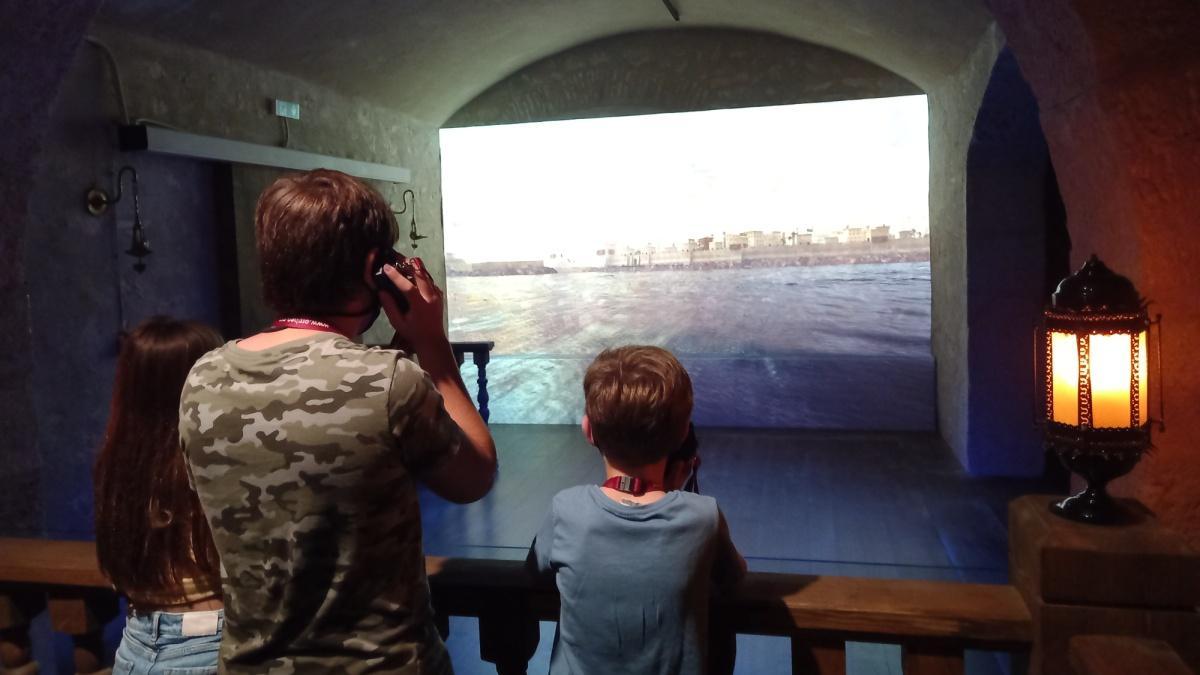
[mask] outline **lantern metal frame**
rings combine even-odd
[[[1149,403],[1141,395],[1141,363],[1145,363],[1149,374],[1149,355],[1140,353],[1143,347],[1140,335],[1145,332],[1148,350],[1152,323],[1147,312],[1147,305],[1127,278],[1113,273],[1094,254],[1077,272],[1062,281],[1051,298],[1051,306],[1044,310],[1038,336],[1042,351],[1040,360],[1045,369],[1042,378],[1044,402],[1044,446],[1056,454],[1066,468],[1082,477],[1088,483],[1082,492],[1050,504],[1051,511],[1067,519],[1096,524],[1121,523],[1127,516],[1107,493],[1106,486],[1112,480],[1130,472],[1151,444],[1150,432],[1153,421],[1147,411]],[[1120,427],[1095,427],[1091,382],[1092,372],[1091,335],[1130,335],[1130,358],[1129,425]],[[1074,335],[1076,339],[1078,376],[1076,403],[1078,407],[1076,425],[1056,421],[1054,415],[1054,368],[1052,338],[1053,333]]]

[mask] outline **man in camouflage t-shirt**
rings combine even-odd
[[[361,183],[336,172],[317,171],[279,180],[261,196],[255,219],[266,299],[282,315],[275,328],[224,346],[202,357],[191,370],[180,401],[180,439],[221,559],[226,619],[221,648],[221,671],[229,673],[451,673],[449,658],[434,626],[423,557],[416,480],[453,501],[474,501],[488,491],[495,468],[495,449],[464,388],[443,330],[441,295],[421,266],[413,283],[389,267],[387,273],[410,305],[406,314],[387,296],[381,300],[400,339],[413,346],[427,372],[397,350],[363,347],[344,336],[357,334],[373,319],[374,292],[361,270],[371,268],[376,243],[389,246],[395,241],[394,218],[380,196]],[[317,286],[277,260],[302,261],[328,258],[306,273],[326,276]],[[332,305],[343,309],[325,314],[302,309]],[[343,280],[328,272],[341,264]]]
[[[226,611],[230,616],[222,657],[227,663],[256,662],[282,645],[304,654],[369,653],[370,660],[339,665],[339,672],[365,671],[418,660],[410,651],[441,642],[426,633],[431,623],[414,474],[435,466],[458,448],[460,431],[443,409],[440,395],[419,367],[390,350],[368,349],[328,332],[256,352],[244,351],[233,342],[205,356],[192,370],[183,393],[181,437],[205,512],[209,515],[227,581]],[[420,659],[435,664],[446,659],[445,653],[430,653]],[[268,662],[263,672],[293,672]],[[326,658],[320,659],[321,673],[334,665]]]

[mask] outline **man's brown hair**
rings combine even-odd
[[[374,189],[361,181],[338,171],[319,169],[280,177],[261,194],[255,213],[255,227],[264,301],[278,313],[334,313],[344,310],[343,305],[363,283],[364,262],[370,250],[393,246],[399,235],[397,222],[385,199]]]
[[[690,377],[680,362],[667,350],[652,346],[627,346],[602,351],[588,368],[584,380],[585,407],[594,441],[604,455],[619,463],[631,466],[641,466],[655,462],[665,457],[683,441],[693,407],[693,393]]]

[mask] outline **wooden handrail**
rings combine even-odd
[[[901,644],[904,648],[904,673],[962,673],[962,649],[973,648],[1027,652],[1033,635],[1031,614],[1017,591],[1011,586],[934,581],[896,580],[751,572],[736,588],[714,600],[713,619],[730,632],[791,637],[793,644],[793,672],[844,673],[844,644],[847,640]],[[559,598],[552,582],[531,578],[522,561],[432,557],[426,557],[426,568],[440,620],[450,616],[479,616],[481,653],[503,673],[520,673],[537,644],[537,620],[558,620]],[[41,587],[49,598],[53,626],[78,638],[98,631],[104,617],[93,609],[114,594],[97,568],[93,543],[28,539],[0,539],[0,624],[4,619],[4,605]],[[98,663],[95,651],[85,653],[83,663]],[[11,620],[0,627],[0,638],[15,625]]]
[[[1018,592],[1011,586],[916,580],[898,580],[751,572],[730,595],[716,599],[715,610],[724,612],[726,621],[739,633],[788,636],[801,632],[839,633],[854,639],[894,641],[907,637],[954,641],[969,647],[1000,649],[1028,645],[1032,638],[1032,616]],[[520,561],[427,557],[426,568],[434,592],[443,598],[452,616],[477,616],[488,610],[488,592],[520,591],[529,598],[529,608],[539,620],[557,620],[558,596],[553,586],[532,581]]]
[[[111,588],[111,584],[99,571],[94,542],[87,541],[63,541],[32,539],[0,538],[0,583],[73,586],[88,588]]]
[[[99,570],[93,542],[0,538],[0,671],[20,673],[36,673],[36,665],[32,663],[28,627],[33,617],[44,609],[48,612],[52,629],[70,636],[74,644],[73,655],[76,673],[106,673],[101,634],[104,625],[117,615],[117,597],[111,585]]]

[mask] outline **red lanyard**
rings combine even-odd
[[[301,317],[286,317],[278,319],[272,323],[272,327],[276,329],[290,328],[312,330],[324,332],[341,333],[337,329],[327,322]]]
[[[627,476],[613,476],[605,481],[601,486],[636,496],[641,496],[648,492],[655,491],[662,491],[664,486],[644,481],[639,478]]]

